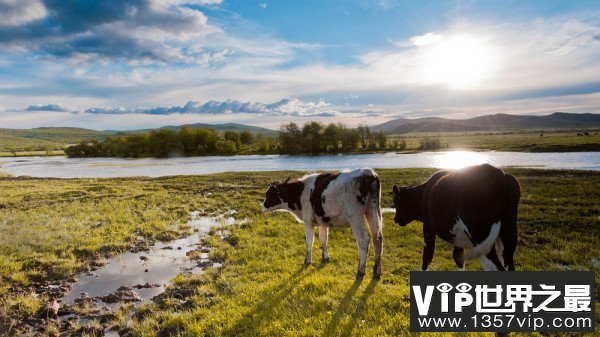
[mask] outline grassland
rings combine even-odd
[[[259,205],[268,182],[302,174],[297,172],[265,172],[172,177],[167,178],[77,179],[72,180],[0,178],[0,324],[37,310],[47,298],[32,296],[30,286],[40,279],[65,278],[85,269],[101,255],[118,253],[130,248],[138,234],[152,240],[170,239],[185,232],[190,210],[209,212],[237,209],[237,217],[250,219],[243,226],[231,228],[231,237],[225,241],[216,236],[206,238],[206,243],[212,246],[211,258],[224,262],[224,268],[212,269],[201,275],[180,275],[161,301],[144,306],[136,316],[132,326],[137,336],[154,336],[158,333],[189,336],[200,335],[302,335],[380,335],[399,336],[408,334],[408,272],[420,269],[421,227],[417,222],[403,228],[393,224],[392,214],[385,214],[383,276],[380,282],[371,281],[369,272],[363,281],[355,281],[356,245],[349,229],[332,231],[330,237],[331,262],[324,264],[318,263],[319,249],[315,247],[314,265],[302,267],[304,248],[304,229],[285,213],[260,214]],[[519,220],[520,239],[516,259],[518,270],[592,270],[600,280],[600,172],[511,169],[521,182],[523,192]],[[425,169],[378,170],[383,184],[383,207],[391,206],[391,184],[410,185],[423,181],[433,171]],[[435,270],[455,270],[450,247],[440,241],[431,268]],[[467,269],[480,270],[478,263],[469,263]],[[596,294],[597,323],[600,297]]]
[[[424,137],[437,137],[444,143],[448,145],[448,149],[453,150],[466,150],[489,151],[491,150],[500,151],[533,152],[565,152],[588,151],[600,151],[600,135],[597,131],[589,132],[590,136],[578,136],[582,131],[565,132],[567,131],[544,132],[542,137],[540,131],[516,131],[508,133],[504,132],[477,133],[473,132],[465,133],[460,132],[432,133],[418,133],[402,135],[396,135],[390,136],[390,139],[396,139],[400,138],[405,140],[407,145],[405,151],[412,152],[418,150],[420,142]]]
[[[101,139],[111,133],[105,132],[78,128],[62,127],[41,127],[43,128],[25,129],[10,129],[0,128],[0,156],[18,156],[29,155],[33,152],[40,154],[64,154],[63,149],[70,144],[74,144],[84,140]]]

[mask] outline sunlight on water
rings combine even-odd
[[[438,156],[434,157],[435,167],[447,169],[459,169],[467,166],[476,165],[489,162],[488,156],[482,153],[467,151],[452,151],[443,153]]]

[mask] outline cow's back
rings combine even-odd
[[[505,183],[504,172],[488,164],[484,164],[446,173],[434,182],[429,189],[427,198],[428,210],[427,214],[428,219],[441,237],[446,240],[452,239],[449,235],[451,229],[459,219],[469,227],[472,238],[479,242],[488,235],[490,226],[494,223],[500,221],[502,217]]]
[[[331,226],[349,226],[347,219],[349,215],[356,214],[364,214],[365,212],[367,197],[372,192],[372,187],[376,182],[376,189],[377,207],[379,207],[378,199],[380,192],[379,180],[375,172],[370,169],[359,169],[351,171],[343,171],[332,173],[324,173],[315,177],[314,186],[310,194],[310,202],[314,211],[315,219],[318,223]]]

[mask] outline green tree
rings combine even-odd
[[[236,143],[230,140],[218,140],[215,144],[216,150],[218,154],[224,155],[228,155],[235,154],[236,150]]]
[[[385,150],[387,147],[387,140],[388,142],[387,136],[382,132],[384,131],[379,131],[376,135],[377,145],[380,150]]]
[[[150,148],[154,157],[160,158],[164,158],[174,156],[183,155],[183,146],[180,141],[178,135],[174,130],[168,129],[159,129],[150,131],[148,140]]]
[[[254,141],[254,136],[250,131],[246,130],[243,130],[239,135],[241,142],[244,145],[251,145]]]
[[[342,125],[338,125],[331,123],[323,130],[323,146],[326,152],[338,152],[340,139],[340,131],[344,128]]]
[[[323,124],[315,121],[311,121],[304,124],[302,131],[302,140],[304,144],[303,149],[308,153],[313,154],[317,154],[323,152],[323,145],[322,138],[323,128]]]
[[[280,145],[281,153],[286,154],[298,154],[303,153],[302,145],[302,131],[296,123],[292,122],[287,124],[283,124],[280,128],[278,140]]]
[[[242,143],[241,140],[240,136],[237,132],[233,131],[225,131],[223,134],[223,136],[225,140],[233,142],[235,144],[237,149],[239,149],[240,148]]]

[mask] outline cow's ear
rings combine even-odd
[[[291,177],[288,177],[284,182],[284,183],[288,183],[291,179]]]
[[[400,192],[397,186],[395,184],[393,187],[393,191],[395,195],[396,195],[400,194]]]

